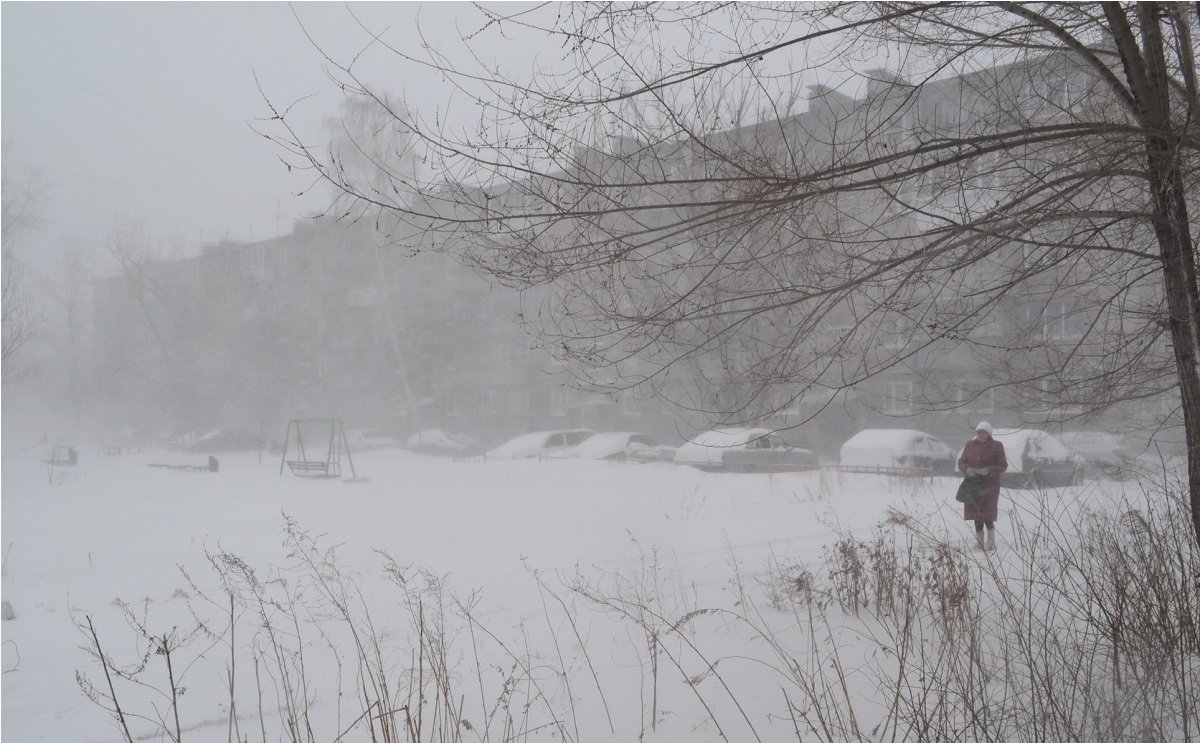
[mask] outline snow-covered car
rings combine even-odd
[[[543,457],[579,444],[596,433],[589,429],[565,429],[528,433],[517,436],[486,452],[486,459],[515,459]]]
[[[673,462],[677,451],[676,446],[662,443],[652,446],[647,446],[633,442],[627,449],[626,454],[627,461],[641,463],[668,463]]]
[[[1112,476],[1119,476],[1132,465],[1136,458],[1132,448],[1128,446],[1123,436],[1114,433],[1091,431],[1072,431],[1061,434],[1060,439],[1068,447],[1086,460],[1090,471],[1097,472]]]
[[[485,448],[482,443],[466,435],[444,431],[440,429],[427,429],[418,432],[409,437],[404,444],[404,448],[418,453],[442,456],[473,456],[484,452]]]
[[[952,474],[956,471],[957,452],[935,437],[919,430],[903,429],[866,429],[856,434],[844,443],[840,450],[840,463],[842,467],[886,470],[901,469],[923,474]]]
[[[196,433],[192,431],[173,430],[161,434],[158,438],[159,445],[168,449],[184,449],[192,443],[196,437]]]
[[[1078,484],[1084,478],[1085,464],[1084,459],[1051,434],[1037,429],[995,429],[992,436],[1004,444],[1008,467],[1002,478],[1002,486],[1019,488],[1048,487],[1060,487]]]
[[[392,448],[401,448],[405,445],[403,440],[385,435],[377,430],[361,429],[353,429],[346,432],[347,441],[352,451],[362,451]]]
[[[674,462],[709,471],[744,472],[770,472],[799,471],[817,468],[819,463],[816,453],[807,449],[795,447],[786,442],[776,433],[766,428],[725,428],[703,432],[676,450]]]
[[[667,458],[664,449],[669,449],[669,453],[673,456],[673,448],[663,447],[657,439],[649,434],[638,432],[602,432],[589,437],[577,445],[549,455],[554,458],[577,458],[619,461],[663,461]]]

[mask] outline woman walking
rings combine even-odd
[[[988,421],[981,421],[976,427],[975,437],[967,442],[957,463],[958,470],[966,476],[984,476],[979,497],[964,503],[964,519],[975,523],[976,542],[979,549],[990,550],[995,549],[994,524],[997,518],[1001,475],[1007,468],[1007,460],[1003,444],[992,437],[993,427]]]

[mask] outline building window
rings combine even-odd
[[[498,390],[488,390],[480,391],[480,396],[479,415],[488,416],[496,415],[498,411]]]
[[[532,391],[526,390],[515,391],[510,399],[512,415],[520,416],[532,416],[535,411]]]
[[[1080,75],[1067,73],[1062,80],[1059,103],[1062,110],[1069,112],[1077,112],[1081,110],[1084,101],[1088,94],[1086,80]]]
[[[889,320],[884,337],[884,347],[893,350],[903,349],[911,342],[916,326],[910,318],[903,316],[899,316]]]
[[[791,388],[780,388],[772,391],[771,396],[771,408],[774,413],[780,415],[796,415],[800,413],[799,406],[800,402]]]
[[[632,393],[626,393],[622,398],[621,402],[623,414],[628,417],[638,416],[642,415],[642,410],[639,402]]]
[[[989,190],[997,186],[999,182],[999,171],[1001,167],[1000,153],[992,152],[977,157],[972,160],[970,166],[972,177],[972,186],[979,190]]]
[[[908,380],[893,380],[885,383],[885,390],[884,411],[890,414],[908,414],[912,412],[912,395],[913,383]]]
[[[549,410],[551,415],[556,416],[566,416],[569,405],[569,391],[562,389],[556,389],[551,391],[550,396]]]
[[[1064,339],[1074,337],[1074,333],[1070,321],[1071,308],[1067,301],[1056,301],[1048,304],[1043,311],[1043,337],[1047,339]]]
[[[458,416],[462,414],[461,403],[458,393],[453,391],[447,391],[445,398],[445,404],[446,414],[452,416]]]

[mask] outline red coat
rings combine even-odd
[[[964,520],[997,521],[999,492],[1002,473],[1007,470],[1007,460],[1003,444],[992,438],[982,442],[973,438],[967,442],[957,463],[960,472],[966,473],[967,468],[988,468],[989,473],[985,479],[981,499],[975,504],[964,504]]]

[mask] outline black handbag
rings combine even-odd
[[[958,502],[969,504],[976,503],[982,499],[985,476],[979,475],[965,476],[958,489],[955,497]]]

